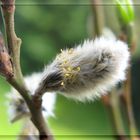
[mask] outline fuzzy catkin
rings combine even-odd
[[[92,100],[104,94],[111,89],[111,87],[116,85],[119,82],[124,80],[125,78],[125,73],[128,66],[129,57],[130,55],[129,53],[127,44],[121,41],[113,39],[107,39],[103,37],[95,39],[96,40],[92,41],[87,40],[81,45],[76,46],[75,48],[63,50],[57,56],[53,62],[45,68],[44,72],[43,77],[38,88],[42,93],[48,91],[57,91],[61,93],[62,95],[76,99],[81,101],[88,100]]]

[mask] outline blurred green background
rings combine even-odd
[[[52,61],[56,54],[60,52],[60,49],[68,47],[72,47],[80,43],[85,39],[92,38],[94,30],[93,28],[94,24],[92,9],[90,4],[90,0],[86,0],[87,4],[82,4],[83,0],[61,0],[61,4],[56,0],[43,0],[38,3],[34,0],[27,1],[19,0],[16,5],[15,22],[16,32],[18,36],[22,39],[21,56],[21,64],[24,75],[28,75],[33,72],[37,72],[42,70],[45,64],[47,64]],[[98,100],[93,103],[92,102],[86,103],[81,103],[70,100],[58,95],[55,110],[55,118],[49,118],[49,123],[52,130],[57,140],[114,140],[115,138],[111,135],[115,134],[111,123],[111,119],[108,112],[105,108],[100,100]],[[0,77],[0,140],[14,140],[19,132],[22,124],[22,120],[14,124],[11,124],[8,119],[6,102],[7,100],[5,94],[10,88],[2,77]],[[137,121],[137,125],[140,129],[140,108],[139,110],[140,102],[139,103],[140,95],[140,88],[139,84],[140,80],[140,47],[138,47],[140,44],[139,40],[138,41],[137,49],[134,59],[133,57],[132,72],[133,76],[132,77],[133,102],[136,121]],[[116,18],[114,5],[101,5],[104,7],[105,21],[105,25],[109,28],[118,36],[120,31],[118,22]],[[137,38],[139,39],[140,31],[139,25],[140,19],[140,7],[135,5],[136,17],[136,26]],[[0,27],[3,27],[2,19],[0,16]]]

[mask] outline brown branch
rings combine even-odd
[[[20,63],[20,53],[21,39],[17,37],[15,33],[14,20],[15,7],[14,2],[16,1],[12,0],[1,0],[2,2],[2,11],[5,22],[5,27],[7,40],[8,50],[12,60],[13,66],[14,75],[18,81],[22,82],[23,81],[23,77],[21,72]]]
[[[2,11],[5,23],[7,41],[9,54],[10,54],[13,68],[14,74],[14,76],[12,77],[6,77],[8,82],[19,92],[24,99],[31,113],[31,119],[34,124],[38,130],[39,131],[40,139],[41,140],[53,140],[53,137],[50,132],[43,117],[42,112],[42,102],[40,99],[37,104],[32,98],[31,95],[27,89],[24,82],[21,70],[20,63],[20,53],[21,39],[16,36],[14,25],[14,21],[15,5],[15,0],[1,0],[2,4]]]

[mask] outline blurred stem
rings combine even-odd
[[[110,96],[108,95],[107,95],[102,98],[103,102],[105,105],[107,109],[107,111],[108,109],[112,118],[112,124],[114,125],[116,133],[117,133],[117,139],[120,140],[126,140],[125,135],[124,127],[123,126],[121,113],[119,101],[119,95],[118,95],[116,90],[113,90],[111,94],[110,92]],[[102,1],[100,0],[91,0],[92,4],[92,6],[94,17],[95,33],[96,34],[95,37],[97,35],[98,36],[102,35],[102,32],[104,24],[104,19],[103,8],[101,4],[102,4]]]
[[[95,34],[98,36],[100,36],[102,33],[104,22],[103,8],[101,4],[103,2],[100,0],[91,0],[92,7],[94,19],[94,26]]]
[[[42,112],[42,101],[36,102],[35,103],[31,96],[31,95],[27,89],[24,82],[23,76],[21,71],[20,62],[20,53],[21,39],[20,39],[16,36],[14,24],[15,3],[15,0],[1,0],[2,3],[1,8],[2,6],[2,11],[5,23],[6,36],[7,38],[8,50],[11,57],[14,72],[14,76],[12,77],[6,77],[8,82],[19,92],[24,99],[27,104],[29,109],[31,113],[31,119],[34,124],[38,130],[40,135],[40,140],[53,140],[53,137],[50,132],[43,117]]]
[[[129,126],[131,138],[131,140],[134,140],[139,139],[135,137],[138,135],[136,126],[135,121],[134,115],[133,112],[132,102],[131,91],[132,93],[131,84],[131,68],[129,68],[127,76],[127,79],[124,86],[124,91],[123,95],[127,111],[128,116]],[[122,29],[122,35],[121,33],[120,38],[128,44],[132,55],[135,51],[136,45],[135,38],[134,23],[132,22],[127,25],[128,26],[123,26]]]
[[[137,135],[137,131],[135,123],[135,120],[133,112],[132,104],[131,89],[131,70],[130,68],[127,75],[127,79],[124,86],[124,94],[126,95],[124,95],[126,107],[127,108],[127,112],[128,116],[129,126],[131,138],[131,140],[135,140],[135,136]]]
[[[102,97],[102,100],[105,106],[108,111],[111,118],[112,123],[112,127],[116,128],[115,129],[115,133],[117,133],[113,135],[116,136],[116,139],[121,140],[127,140],[127,137],[125,136],[125,132],[124,128],[123,123],[121,112],[120,102],[119,101],[119,97],[117,91],[118,90],[114,88],[109,95],[106,95]]]
[[[24,119],[23,124],[23,126],[21,130],[19,137],[18,135],[18,140],[37,140],[38,131],[37,130],[33,123],[28,119]]]
[[[121,108],[118,94],[116,89],[114,89],[110,94],[110,107],[114,121],[115,126],[116,130],[116,133],[119,134],[118,139],[121,140],[125,140],[126,138],[124,134],[125,134],[124,129],[123,123],[122,120],[121,112],[120,108]]]

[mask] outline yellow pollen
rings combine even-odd
[[[66,61],[65,59],[64,64],[67,64],[67,60]]]
[[[70,67],[67,68],[68,71],[72,71],[72,68]]]
[[[80,71],[80,67],[77,67],[77,70]]]
[[[64,82],[61,82],[61,86],[64,86]]]
[[[68,77],[71,75],[67,73],[66,72],[65,76]]]

